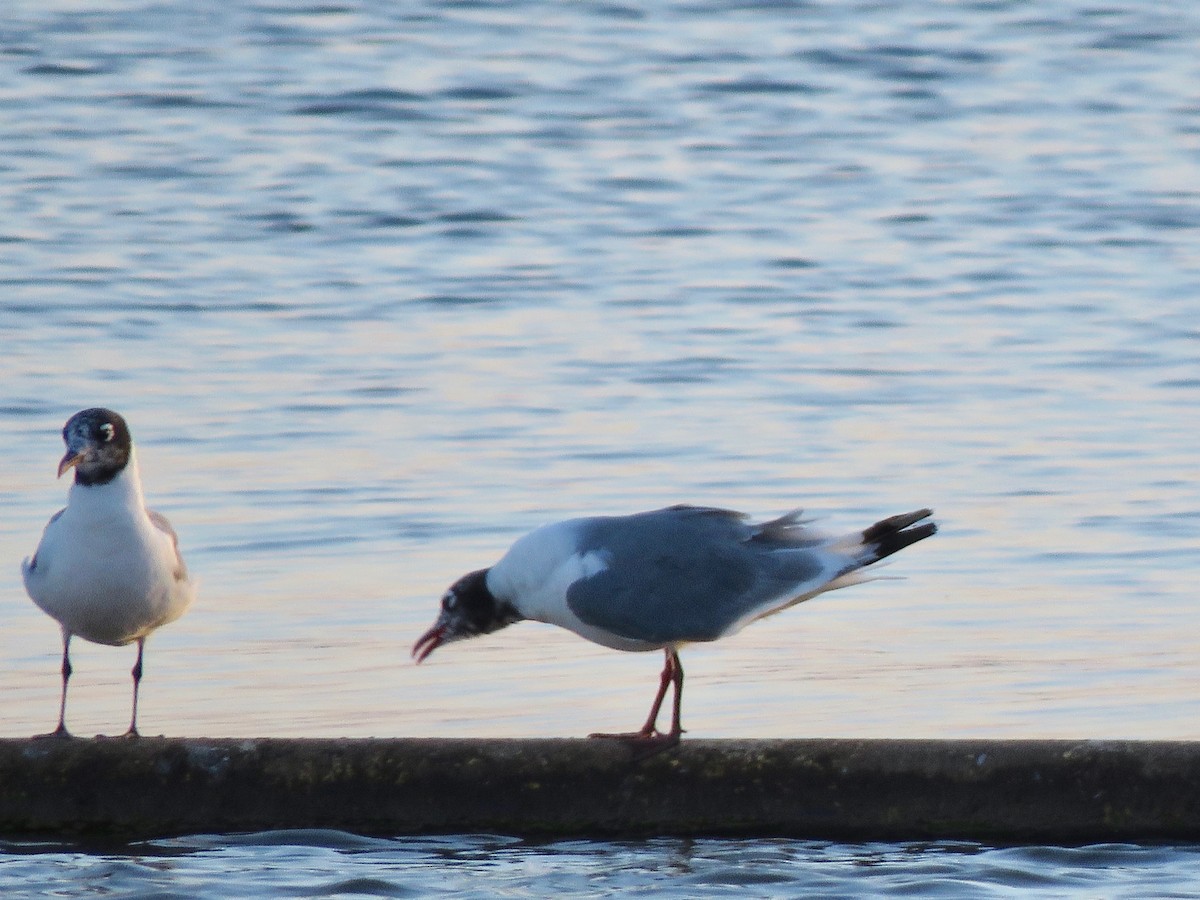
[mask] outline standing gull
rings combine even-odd
[[[134,668],[132,714],[127,736],[137,737],[137,708],[145,639],[152,631],[180,617],[192,601],[196,590],[179,553],[177,535],[163,516],[145,506],[134,447],[126,422],[119,414],[99,407],[76,412],[62,430],[67,450],[58,467],[58,476],[73,468],[75,472],[66,507],[50,518],[34,556],[21,563],[26,590],[35,603],[61,625],[63,639],[62,684],[59,723],[50,736],[70,737],[65,722],[67,690],[72,668],[68,654],[73,635],[98,644],[121,646],[137,641],[138,651]]]
[[[686,643],[712,641],[735,633],[746,625],[827,591],[871,579],[862,569],[936,532],[929,509],[893,516],[853,534],[831,538],[806,527],[798,510],[762,524],[750,524],[744,514],[721,509],[681,505],[628,516],[579,518],[542,526],[518,540],[494,566],[464,575],[445,592],[437,621],[412,647],[418,664],[443,644],[489,633],[525,619],[558,625],[603,646],[626,651],[664,650],[666,664],[646,723],[635,733],[592,736],[617,738],[630,742],[643,757],[676,745],[682,733],[680,718],[683,671],[677,651]],[[671,730],[659,733],[656,722],[668,688],[674,684]]]

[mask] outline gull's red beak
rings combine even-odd
[[[412,649],[412,654],[417,664],[421,663],[438,647],[444,642],[447,626],[440,622],[436,624],[417,640]]]
[[[61,459],[58,469],[58,477],[62,477],[63,474],[83,461],[87,456],[87,450],[78,452],[70,451]]]

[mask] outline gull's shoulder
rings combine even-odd
[[[176,580],[181,581],[187,580],[188,576],[186,565],[179,550],[179,540],[176,532],[166,517],[154,509],[146,508],[145,512],[153,526],[169,538],[176,561],[176,567],[173,573]]]
[[[38,552],[43,548],[40,542],[39,546],[32,556],[23,560],[21,565],[23,576],[27,579],[32,573],[36,571],[38,562]],[[66,511],[65,507],[53,514],[47,522],[43,532],[43,543],[45,539],[45,533],[50,530]]]
[[[146,513],[152,524],[159,530],[167,535],[171,540],[173,546],[178,552],[178,535],[169,521],[164,515],[153,509],[147,508]]]

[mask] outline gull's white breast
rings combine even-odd
[[[185,574],[172,536],[156,527],[146,513],[132,463],[124,472],[108,484],[86,487],[73,484],[66,509],[48,524],[34,558],[22,564],[26,589],[36,604],[73,634],[100,644],[124,645],[181,616],[194,596],[194,586]]]

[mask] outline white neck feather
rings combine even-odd
[[[106,484],[86,486],[73,481],[68,494],[68,507],[79,514],[105,518],[124,513],[133,516],[145,516],[145,504],[135,452],[132,448],[125,468]]]

